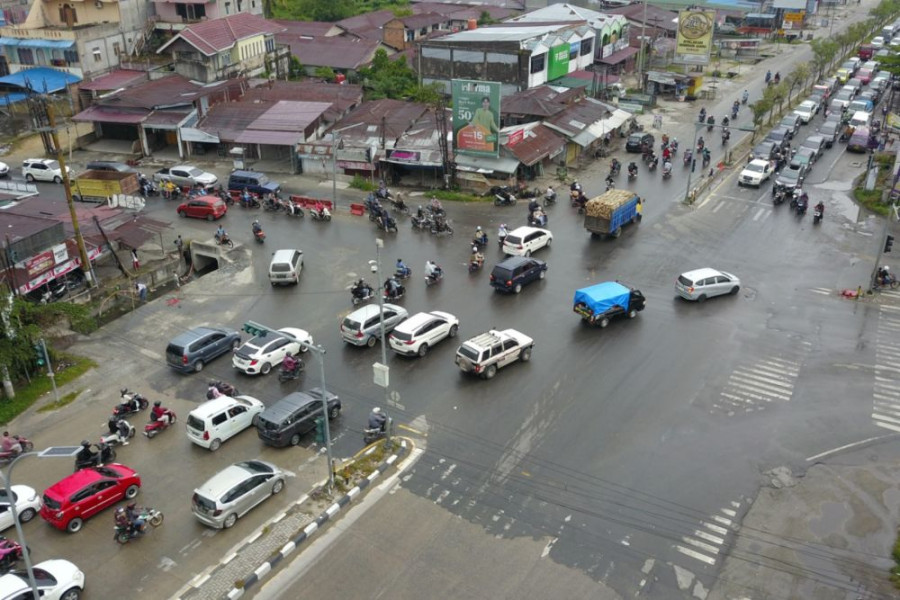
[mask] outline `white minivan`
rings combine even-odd
[[[861,127],[870,128],[871,113],[863,111],[856,111],[851,118],[848,124],[855,129]]]
[[[241,395],[233,398],[228,396],[221,396],[205,402],[190,412],[186,424],[186,433],[190,441],[211,451],[216,451],[223,442],[256,423],[258,416],[265,409],[265,405],[257,399],[246,395]]]
[[[269,279],[272,286],[280,284],[292,284],[296,285],[299,281],[299,276],[303,266],[303,251],[295,249],[283,249],[275,251],[269,266],[268,273]]]

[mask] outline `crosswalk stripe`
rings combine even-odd
[[[887,406],[877,401],[874,404],[874,410],[880,414],[889,415],[895,417],[900,418],[900,406],[896,405],[889,405]]]
[[[702,524],[707,528],[714,532],[718,533],[723,536],[727,535],[729,531],[728,529],[715,524],[703,521]]]
[[[884,365],[875,365],[874,368],[877,373],[879,370],[883,371],[887,371],[900,372],[900,366]]]
[[[732,524],[731,520],[721,516],[717,515],[713,515],[713,520],[723,525],[729,526],[729,528]]]
[[[794,386],[793,382],[783,380],[767,376],[761,376],[740,368],[735,370],[734,375],[758,381],[764,384],[784,388],[788,391],[792,390]]]
[[[686,555],[696,559],[709,565],[715,565],[716,559],[707,556],[688,548],[678,545],[676,546],[677,550]]]
[[[784,394],[784,390],[761,384],[751,380],[734,375],[731,375],[729,379],[729,384],[741,388],[747,389],[770,396],[779,398],[785,400],[790,400],[791,396],[790,394]]]
[[[775,399],[779,399],[783,400],[785,398],[779,398],[771,394],[764,396],[748,391],[737,389],[735,392],[751,398],[756,400],[768,403]],[[744,387],[736,384],[731,384],[735,387]]]
[[[898,432],[900,432],[900,426],[896,426],[877,421],[876,420],[875,425],[883,428]]]
[[[717,547],[695,539],[688,536],[683,536],[682,541],[695,547],[715,555],[719,553],[719,549]]]
[[[873,413],[872,417],[878,421],[892,423],[896,424],[900,427],[900,418],[893,418],[877,413]]]
[[[808,291],[810,291],[817,294],[824,295],[830,295],[833,293],[832,290],[824,288],[812,288]]]
[[[900,379],[888,378],[876,375],[875,378],[876,382],[885,383],[883,384],[892,383],[899,385],[894,389],[900,389]],[[890,387],[892,386],[887,386]]]
[[[730,399],[738,403],[750,404],[751,405],[755,404],[754,400],[746,397],[737,396],[723,391],[720,395],[723,397]],[[766,401],[769,402],[768,398]]]
[[[743,368],[739,370],[749,373],[753,373],[767,377],[771,379],[774,379],[786,382],[792,385],[794,379],[789,376],[782,373],[777,373],[767,369],[753,368]]]
[[[707,532],[700,530],[695,530],[694,535],[700,538],[720,545],[724,543],[725,539],[711,534]]]

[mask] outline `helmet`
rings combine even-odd
[[[477,246],[473,246],[472,251],[473,253],[477,253],[478,250]]]
[[[156,407],[160,407],[161,405],[161,401],[158,400],[154,402],[154,406]]]
[[[481,231],[481,226],[477,226],[476,229],[476,231]]]
[[[381,411],[380,407],[377,407],[377,406],[373,408],[372,413],[375,414],[380,414],[381,412]]]
[[[888,265],[886,265],[882,268],[887,272],[890,269]]]
[[[81,443],[82,446],[86,448],[89,448],[91,444],[90,443],[88,440],[83,440]]]
[[[258,225],[259,223],[258,219],[257,219],[253,221],[253,225],[254,224]]]
[[[126,388],[121,388],[120,390],[120,394],[123,396],[128,393],[128,389]]]

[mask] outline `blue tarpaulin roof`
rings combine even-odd
[[[69,84],[78,82],[82,79],[75,75],[47,67],[38,67],[17,72],[0,78],[0,85],[14,86],[21,88],[29,88],[38,93],[51,93],[65,89]]]
[[[65,49],[70,48],[74,45],[74,40],[58,40],[32,39],[8,37],[0,37],[0,46],[9,46],[35,48]]]

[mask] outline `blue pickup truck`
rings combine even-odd
[[[582,317],[582,319],[592,325],[596,325],[602,328],[607,327],[611,319],[615,317],[625,315],[629,318],[633,318],[644,309],[646,302],[645,298],[639,290],[629,288],[617,282],[605,282],[577,290],[574,295],[573,310]]]
[[[616,238],[621,235],[622,227],[627,224],[640,222],[642,214],[641,198],[629,190],[612,189],[595,198],[588,201],[585,205],[584,227],[591,232],[592,237],[602,238],[609,236]]]

